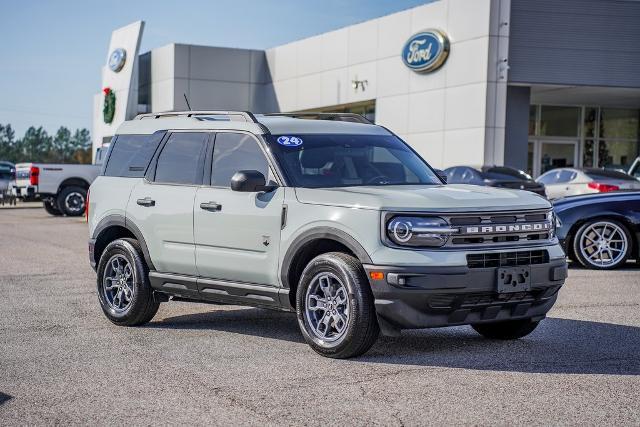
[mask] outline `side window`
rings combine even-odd
[[[215,140],[212,163],[211,180],[211,186],[229,187],[233,175],[240,170],[256,170],[262,173],[268,181],[269,177],[269,169],[267,160],[255,139],[248,135],[232,133],[217,133]]]
[[[164,135],[164,132],[158,132],[151,135],[119,135],[112,141],[110,147],[106,165],[103,172],[104,176],[139,178],[144,176],[149,163]]]
[[[206,133],[186,133],[179,132],[171,134],[169,138],[158,158],[156,168],[154,181],[161,183],[190,184],[200,184],[202,179],[202,175],[204,155],[208,134]]]

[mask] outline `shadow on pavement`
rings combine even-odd
[[[531,335],[520,340],[504,341],[484,339],[467,326],[460,327],[404,331],[400,337],[380,337],[376,345],[366,355],[351,360],[360,362],[501,371],[536,373],[640,375],[640,328],[636,327],[597,322],[556,318],[546,318]],[[206,329],[236,333],[295,342],[303,342],[294,314],[257,309],[238,309],[193,314],[167,318],[162,321],[150,323],[147,327],[177,329]]]
[[[1,392],[0,393],[0,405],[4,404],[5,403],[11,399],[12,399],[12,396],[5,394]]]

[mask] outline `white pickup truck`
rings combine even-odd
[[[84,213],[88,188],[101,171],[101,164],[57,164],[35,163],[17,163],[16,168],[16,182],[13,188],[15,196],[24,200],[35,199],[41,199],[47,212],[52,215],[80,216]]]

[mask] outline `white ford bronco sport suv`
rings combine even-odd
[[[469,324],[483,336],[495,339],[516,339],[532,332],[554,303],[567,275],[565,256],[555,235],[555,218],[549,201],[531,192],[464,185],[447,185],[419,155],[390,131],[359,116],[344,114],[297,114],[255,115],[247,112],[184,112],[141,115],[119,126],[99,177],[91,184],[87,215],[90,228],[89,252],[91,264],[97,272],[97,294],[104,313],[114,324],[132,326],[151,321],[161,302],[171,300],[247,305],[295,312],[306,343],[322,355],[341,359],[362,354],[372,346],[380,332],[392,335],[403,329]]]

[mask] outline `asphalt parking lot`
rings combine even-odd
[[[293,315],[250,308],[172,302],[163,305],[155,319],[143,328],[114,327],[102,314],[95,295],[95,275],[87,262],[87,226],[81,219],[50,217],[41,208],[0,209],[0,425],[59,424],[290,424],[404,425],[435,424],[636,425],[640,423],[640,268],[632,264],[616,272],[595,272],[571,267],[569,279],[549,316],[531,336],[513,343],[484,340],[469,327],[404,332],[400,338],[382,338],[365,357],[343,361],[320,358],[303,341]]]

